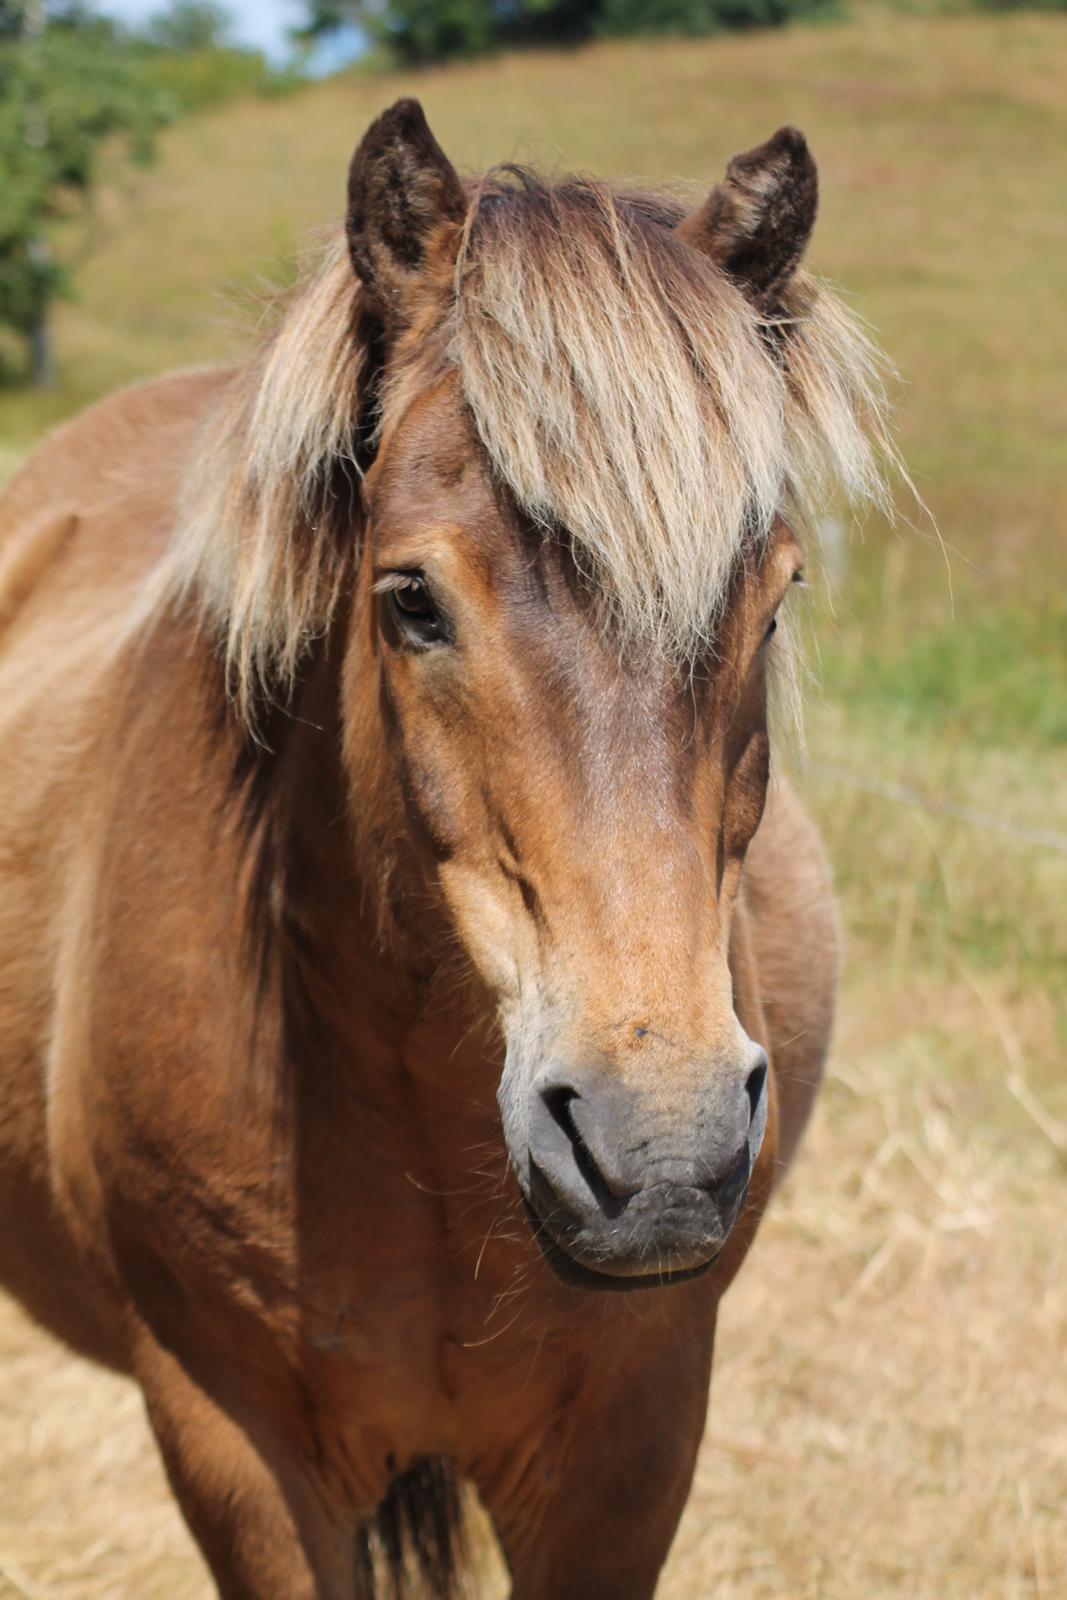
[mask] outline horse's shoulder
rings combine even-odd
[[[752,965],[777,1084],[779,1108],[778,1172],[786,1170],[809,1114],[830,1041],[841,954],[840,939],[828,862],[819,831],[789,783],[779,776],[770,786],[765,814],[750,847],[745,865],[741,903],[749,959]]]
[[[826,857],[819,831],[790,781],[783,774],[776,774],[769,785],[763,818],[749,848],[745,871],[746,888],[758,898],[765,895],[775,898],[782,892],[782,881],[786,880],[795,887],[795,892],[820,898],[830,894]]]

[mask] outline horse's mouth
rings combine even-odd
[[[710,1270],[721,1253],[721,1246],[704,1262],[693,1267],[673,1269],[666,1267],[645,1273],[617,1274],[598,1270],[577,1260],[550,1234],[544,1221],[528,1198],[524,1194],[523,1204],[529,1224],[545,1261],[559,1280],[570,1287],[588,1290],[624,1293],[679,1285],[700,1278]]]

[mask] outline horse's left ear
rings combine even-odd
[[[414,99],[401,99],[379,117],[366,132],[352,159],[348,181],[346,231],[350,257],[370,303],[393,329],[404,324],[409,297],[424,269],[432,242],[443,224],[460,222],[465,214],[465,198],[459,177],[432,134],[420,104]]]
[[[704,252],[743,287],[750,296],[765,305],[774,300],[797,269],[814,227],[818,197],[817,169],[802,133],[789,126],[779,129],[765,144],[731,159],[724,179],[714,187],[704,205],[681,221],[676,232],[688,244]]]

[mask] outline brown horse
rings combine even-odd
[[[411,101],[374,123],[351,164],[346,233],[246,367],[183,373],[106,401],[45,443],[0,501],[0,1276],[36,1318],[75,1348],[136,1378],[181,1508],[226,1598],[348,1600],[422,1577],[441,1596],[458,1584],[457,1483],[475,1484],[497,1530],[518,1600],[635,1600],[652,1595],[690,1484],[705,1411],[716,1309],[805,1122],[827,1046],[838,955],[821,846],[786,786],[768,782],[767,690],[786,659],[774,621],[802,559],[792,528],[829,479],[876,494],[871,351],[842,308],[798,266],[815,218],[816,172],[801,135],[787,129],[733,163],[701,209],[583,179],[552,185],[510,168],[462,185]]]

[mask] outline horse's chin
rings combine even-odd
[[[548,1231],[547,1226],[527,1197],[523,1195],[523,1203],[527,1218],[543,1258],[558,1280],[570,1287],[590,1291],[621,1293],[663,1288],[691,1282],[707,1273],[717,1260],[721,1250],[717,1250],[704,1262],[695,1266],[675,1269],[665,1267],[643,1273],[614,1274],[585,1264],[570,1254]]]

